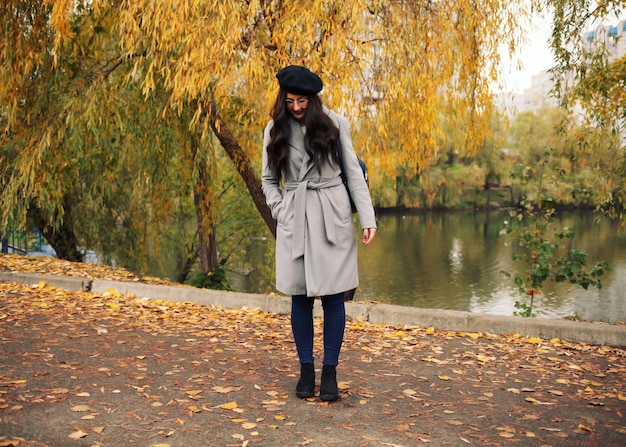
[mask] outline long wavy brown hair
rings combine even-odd
[[[321,100],[318,95],[309,96],[309,101],[305,118],[306,133],[304,139],[305,149],[320,174],[324,163],[330,163],[331,158],[338,165],[339,159],[337,154],[339,135],[339,130],[324,110]],[[271,112],[274,124],[270,132],[270,140],[267,146],[268,158],[268,164],[275,177],[280,180],[286,176],[287,166],[289,158],[289,148],[288,143],[291,133],[290,120],[292,116],[288,110],[285,102],[287,95],[287,91],[280,89]]]

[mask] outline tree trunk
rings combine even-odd
[[[83,262],[83,256],[78,247],[78,241],[75,235],[72,214],[72,200],[66,196],[63,200],[64,204],[64,213],[60,225],[56,228],[50,224],[49,219],[45,218],[41,211],[38,207],[34,206],[30,208],[28,213],[33,222],[41,231],[46,240],[52,247],[55,251],[58,258],[73,262]]]
[[[178,273],[176,281],[181,284],[184,284],[188,277],[195,259],[195,249],[193,253],[188,253],[184,263]]]
[[[192,144],[193,159],[196,166],[197,177],[194,183],[194,200],[196,215],[198,232],[198,248],[197,252],[200,266],[200,272],[206,275],[214,271],[217,266],[218,259],[217,252],[217,242],[214,229],[214,196],[210,181],[206,157],[202,157],[202,151],[199,150],[199,143],[197,139],[192,137],[191,146]]]
[[[256,207],[275,239],[276,236],[276,221],[271,215],[271,211],[266,203],[264,195],[261,189],[261,183],[252,166],[250,160],[235,140],[224,121],[217,112],[214,102],[212,102],[208,104],[208,112],[209,124],[243,180],[250,193]]]

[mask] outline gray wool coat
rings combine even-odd
[[[313,164],[309,163],[310,159],[304,147],[304,131],[296,120],[292,119],[288,171],[282,184],[276,179],[268,165],[267,148],[274,121],[269,122],[264,131],[262,181],[262,189],[273,216],[277,221],[276,252],[276,287],[280,292],[290,295],[306,295],[312,297],[330,295],[354,289],[358,284],[357,245],[355,229],[348,194],[340,176],[341,168],[333,163],[324,165],[320,174]],[[357,209],[360,224],[362,228],[376,228],[375,215],[368,188],[353,148],[347,119],[326,108],[325,110],[339,129],[344,167],[347,182]]]

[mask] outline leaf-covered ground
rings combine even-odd
[[[140,276],[128,270],[99,264],[92,264],[71,262],[55,258],[42,256],[26,256],[10,254],[0,254],[0,271],[34,273],[45,275],[54,275],[76,277],[90,279],[103,279],[119,281],[126,281],[141,282],[153,284],[172,285],[177,284],[163,279],[152,277]]]
[[[0,284],[0,446],[361,446],[470,445],[493,446],[626,446],[626,352],[621,349],[509,335],[447,332],[430,328],[385,326],[349,321],[339,369],[341,400],[328,404],[315,399],[299,400],[293,395],[298,369],[288,317],[245,309],[236,310],[144,299],[111,292],[100,295],[62,290],[44,285]],[[88,274],[89,265],[50,266],[58,274],[85,270],[84,277],[99,278],[98,267]],[[317,358],[321,358],[321,321],[317,321]],[[25,271],[11,258],[11,269]],[[6,258],[0,255],[0,261],[6,269]],[[104,269],[106,276],[116,271]]]

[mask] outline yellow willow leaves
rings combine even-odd
[[[472,153],[485,139],[492,106],[489,88],[499,75],[501,46],[515,50],[522,32],[520,19],[529,13],[527,2],[457,0],[432,4],[420,2],[377,2],[373,5],[357,0],[338,2],[311,0],[306,2],[306,15],[300,2],[141,0],[128,0],[112,3],[102,0],[92,2],[94,14],[110,21],[110,44],[122,50],[117,59],[127,63],[127,83],[139,83],[144,96],[152,97],[161,85],[167,90],[170,108],[180,110],[211,97],[221,109],[229,105],[235,117],[254,116],[238,122],[249,132],[259,128],[277,88],[274,74],[285,65],[295,63],[307,65],[320,74],[325,84],[324,99],[333,107],[344,111],[355,125],[355,141],[361,152],[379,161],[382,168],[389,171],[405,163],[421,169],[436,155],[442,133],[442,116],[463,132],[458,145],[463,153]],[[48,0],[54,11],[49,24],[57,47],[68,38],[68,18],[77,2],[68,0]],[[107,60],[94,49],[90,56],[106,64]]]
[[[52,27],[56,32],[54,43],[54,50],[53,54],[54,58],[54,65],[57,66],[57,54],[62,40],[66,38],[69,32],[70,27],[69,18],[73,2],[70,0],[45,0],[44,3],[47,6],[52,5],[52,10],[50,16],[50,23]]]

